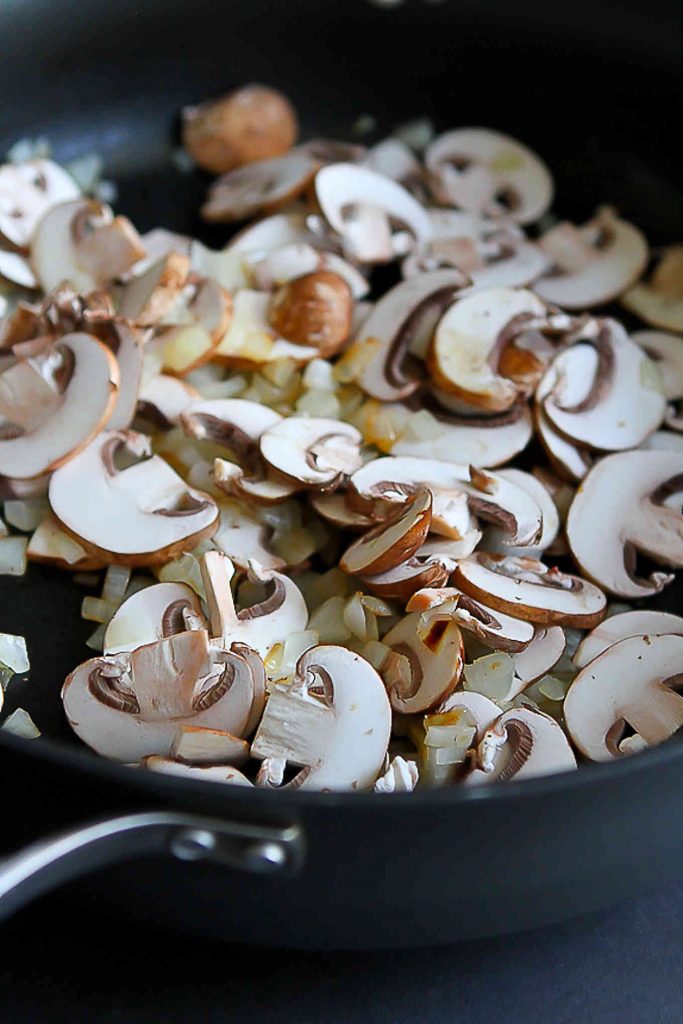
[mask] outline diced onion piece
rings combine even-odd
[[[549,700],[554,701],[563,701],[569,688],[570,682],[558,678],[552,675],[547,675],[537,683],[538,691]]]
[[[98,625],[96,630],[90,635],[86,641],[86,645],[91,649],[97,652],[102,652],[104,647],[104,639],[107,623],[102,623]]]
[[[182,582],[190,586],[200,598],[205,599],[205,591],[198,560],[191,553],[185,553],[178,558],[169,562],[160,568],[157,572],[158,579],[163,582]]]
[[[40,737],[41,733],[33,721],[29,713],[23,708],[19,707],[12,712],[2,724],[1,728],[7,732],[20,737],[28,739],[34,739]]]
[[[23,636],[4,633],[0,633],[0,664],[11,670],[13,674],[22,674],[30,671],[30,664],[28,656],[25,638]]]
[[[105,575],[102,593],[102,600],[117,607],[120,605],[124,598],[130,581],[131,571],[129,567],[110,565],[107,570]]]
[[[81,605],[81,617],[87,621],[105,624],[107,624],[113,616],[118,606],[110,603],[100,598],[89,595],[84,598]]]
[[[499,652],[478,659],[464,668],[464,688],[484,695],[496,702],[506,701],[513,685],[514,675],[514,660],[507,654]]]
[[[32,532],[39,526],[49,509],[49,501],[45,498],[33,498],[31,499],[23,499],[7,500],[4,504],[4,515],[6,522],[21,532]]]
[[[0,537],[0,575],[22,576],[26,573],[27,565],[27,556],[28,538],[16,536]]]
[[[344,598],[335,596],[330,598],[312,612],[307,628],[314,630],[319,634],[320,644],[342,644],[350,638],[351,632],[344,619],[344,613],[346,602]]]
[[[273,682],[286,679],[293,675],[298,661],[307,650],[319,644],[319,634],[314,630],[309,629],[304,631],[294,633],[282,643],[275,644],[268,654],[264,662],[268,678]]]

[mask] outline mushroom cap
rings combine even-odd
[[[213,728],[239,736],[245,732],[250,718],[255,691],[254,667],[242,655],[210,642],[205,630],[192,630],[140,647],[129,653],[95,658],[80,665],[68,676],[62,689],[62,699],[69,724],[83,741],[102,755],[126,762],[135,762],[150,754],[169,756],[178,726],[184,724]]]
[[[608,617],[585,637],[579,645],[572,659],[577,668],[582,669],[609,648],[623,639],[638,636],[652,636],[662,634],[683,635],[683,617],[673,614],[656,610],[635,610]]]
[[[254,369],[263,364],[283,359],[290,359],[296,363],[303,364],[320,355],[317,347],[297,344],[278,338],[268,319],[268,312],[271,299],[270,293],[241,288],[234,294],[233,313],[230,325],[215,351],[211,355],[213,361],[240,368]]]
[[[148,437],[128,431],[102,431],[92,443],[53,474],[49,489],[50,504],[61,525],[89,551],[101,555],[104,561],[133,565],[153,565],[169,560],[176,553],[189,550],[216,530],[218,519],[216,503],[207,495],[188,487],[163,459],[150,453]],[[117,452],[126,451],[142,460],[120,471],[114,462]]]
[[[383,643],[391,649],[379,669],[385,684],[391,704],[395,711],[406,714],[425,711],[442,703],[459,683],[464,665],[464,650],[461,632],[455,622],[442,619],[431,621],[422,628],[421,613],[415,612],[407,615],[384,636]]]
[[[504,201],[503,211],[516,223],[525,224],[539,219],[551,204],[554,190],[552,178],[544,162],[529,148],[509,136],[489,128],[463,128],[449,131],[437,137],[429,146],[425,154],[425,163],[435,180],[439,198],[449,204],[474,213],[483,213],[500,209],[499,198]]]
[[[585,756],[594,761],[609,761],[624,755],[627,751],[619,747],[626,726],[630,726],[649,747],[666,740],[683,725],[683,698],[675,691],[681,686],[681,668],[683,664],[683,637],[671,635],[629,637],[619,641],[590,662],[575,678],[564,701],[565,722],[572,740]]]
[[[340,559],[340,568],[346,573],[370,575],[386,572],[411,558],[426,539],[430,527],[432,515],[432,495],[428,489],[419,490],[383,522],[374,527],[357,540],[353,542]]]
[[[218,550],[239,564],[246,565],[253,561],[259,564],[264,569],[282,570],[286,563],[270,549],[268,545],[270,530],[247,510],[242,503],[225,499],[219,502],[220,524],[211,541]]]
[[[162,582],[145,588],[131,595],[120,605],[107,625],[104,637],[103,648],[105,656],[127,652],[192,628],[187,622],[187,611],[204,626],[202,609],[198,598],[193,589],[184,583]]]
[[[359,655],[345,648],[323,644],[309,650],[299,659],[293,683],[273,686],[262,720],[252,744],[252,755],[260,759],[273,758],[301,766],[303,770],[296,781],[301,790],[348,790],[367,789],[373,786],[383,766],[391,731],[391,708],[382,680],[373,667]]]
[[[18,437],[0,440],[0,474],[19,479],[35,477],[56,468],[88,444],[107,420],[115,405],[119,380],[119,372],[115,358],[107,348],[90,335],[79,332],[65,335],[60,339],[58,350],[64,351],[73,363],[73,369],[60,401],[55,400],[54,412],[33,430],[29,429]],[[12,421],[12,404],[19,406],[21,395],[10,396],[15,401],[1,410]],[[0,404],[2,401],[2,381],[4,375],[0,375]]]
[[[683,518],[679,508],[670,505],[666,499],[681,493],[683,477],[683,452],[640,450],[614,454],[601,459],[587,475],[572,502],[566,524],[567,538],[573,555],[583,572],[613,594],[628,599],[650,596],[661,590],[671,577],[657,572],[645,579],[635,576],[634,554],[639,551],[673,567],[683,566]]]
[[[56,163],[48,159],[38,158],[24,161],[18,164],[8,163],[0,166],[0,239],[4,238],[10,245],[23,249],[29,248],[34,230],[41,217],[54,205],[79,198],[80,191],[73,177]]]
[[[455,572],[455,583],[467,594],[487,605],[532,622],[545,625],[553,624],[583,628],[591,628],[603,619],[606,608],[606,598],[602,591],[592,584],[578,577],[559,572],[532,558],[500,555],[479,551],[459,563]]]
[[[518,780],[576,769],[576,759],[563,730],[551,717],[531,708],[519,707],[505,712],[486,733],[480,743],[477,752],[477,766],[465,780],[465,785],[475,785],[488,782]]]
[[[260,438],[260,451],[269,466],[284,475],[286,479],[296,480],[305,487],[327,486],[335,484],[344,474],[351,474],[361,465],[360,448],[362,437],[356,428],[340,420],[313,417],[291,416],[266,429]]]
[[[420,548],[417,553],[398,566],[382,573],[362,577],[364,589],[377,596],[405,600],[421,588],[444,586],[457,563],[449,557],[437,555],[420,555]]]

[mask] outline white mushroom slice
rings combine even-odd
[[[465,128],[447,132],[436,138],[426,150],[425,159],[439,201],[475,213],[504,212],[516,223],[525,224],[539,219],[551,204],[554,190],[552,178],[546,165],[533,151],[513,138],[491,129],[483,128]]]
[[[177,252],[171,252],[154,262],[141,274],[131,279],[125,284],[118,297],[118,309],[121,316],[142,326],[152,326],[158,324],[175,306],[188,278],[190,263],[188,256]]]
[[[660,430],[651,435],[641,446],[642,449],[683,453],[683,436],[679,433],[675,433],[671,431],[662,431]]]
[[[464,665],[464,650],[461,632],[455,622],[441,619],[430,622],[422,629],[422,615],[416,612],[405,616],[383,639],[383,643],[391,649],[380,667],[380,673],[385,683],[391,704],[395,711],[406,714],[426,711],[442,703],[459,683]]]
[[[512,709],[504,713],[485,734],[477,749],[476,766],[466,778],[465,785],[475,785],[497,781],[519,780],[576,769],[576,758],[562,729],[552,718],[538,711],[523,707]]]
[[[162,429],[167,429],[180,423],[182,414],[192,406],[200,397],[199,392],[187,382],[165,374],[158,374],[142,385],[139,391],[137,413],[143,419]]]
[[[129,431],[111,432],[103,430],[91,444],[54,473],[50,482],[49,497],[52,508],[62,526],[79,540],[89,553],[95,553],[108,563],[132,565],[151,565],[163,563],[179,553],[190,550],[201,540],[213,534],[219,521],[216,503],[208,495],[188,487],[163,459],[151,454],[148,437]],[[123,469],[116,468],[116,457],[124,454],[139,460]]]
[[[39,361],[35,376],[41,372],[48,380],[51,376],[57,388],[60,372],[71,370],[67,384],[51,413],[34,428],[0,440],[0,474],[18,479],[25,479],[41,475],[59,466],[89,443],[107,420],[115,404],[119,373],[116,361],[109,350],[89,334],[76,333],[63,336],[52,354]],[[31,412],[25,405],[26,392],[24,387],[5,392],[3,382],[7,375],[14,376],[15,366],[0,375],[0,415],[10,422],[21,426],[22,411]]]
[[[534,415],[536,430],[539,439],[555,471],[564,478],[576,482],[583,479],[593,463],[593,458],[588,451],[574,444],[557,431],[552,424],[540,404],[535,409]]]
[[[362,437],[356,428],[340,420],[311,417],[292,416],[265,430],[259,441],[261,454],[270,467],[283,474],[286,479],[294,480],[306,487],[332,487],[344,475],[352,474],[361,465],[360,448]]]
[[[640,346],[660,369],[663,392],[667,400],[674,400],[683,397],[683,340],[679,336],[661,331],[644,330],[631,333],[631,340]]]
[[[621,296],[621,303],[647,323],[664,330],[683,332],[683,246],[679,244],[664,249],[657,265],[648,281],[641,281]]]
[[[34,289],[38,288],[38,282],[27,258],[20,254],[0,248],[0,279],[4,278],[11,283],[27,289]]]
[[[381,175],[392,179],[402,185],[410,191],[423,191],[421,187],[423,175],[421,164],[408,145],[396,138],[389,137],[372,146],[362,158],[362,165]]]
[[[121,280],[127,280],[131,277],[137,277],[146,272],[150,266],[157,263],[173,253],[189,257],[193,243],[191,238],[163,228],[155,228],[141,236],[141,242],[145,251],[145,256],[134,264],[128,271],[121,276]]]
[[[300,365],[320,356],[318,347],[295,344],[277,337],[268,319],[271,297],[270,293],[241,288],[235,295],[233,301],[233,315],[228,329],[212,356],[216,361],[240,368],[254,369],[263,364],[289,358]]]
[[[31,261],[38,280],[44,291],[49,292],[66,281],[78,292],[85,292],[107,283],[127,270],[145,254],[140,239],[132,224],[125,217],[115,216],[108,206],[92,200],[79,200],[54,206],[42,217],[34,232],[31,249]]]
[[[296,149],[282,156],[254,162],[230,171],[215,181],[210,187],[207,200],[201,209],[201,215],[207,221],[223,223],[247,219],[261,213],[271,213],[288,204],[304,192],[311,183],[320,163],[303,151]]]
[[[201,441],[210,441],[224,446],[230,450],[239,458],[249,462],[258,451],[257,442],[265,430],[281,422],[283,417],[273,410],[256,402],[240,399],[212,399],[195,401],[182,416],[182,426],[187,435]]]
[[[541,532],[533,546],[515,547],[508,544],[508,537],[498,529],[490,528],[484,533],[483,548],[492,552],[534,556],[550,547],[556,539],[559,532],[560,522],[558,511],[551,494],[541,481],[531,474],[517,469],[498,469],[496,475],[522,489],[536,501],[541,511]]]
[[[515,677],[520,681],[521,687],[525,688],[543,677],[557,664],[565,650],[566,640],[564,630],[559,626],[539,627],[535,629],[533,639],[524,650],[513,655],[513,659],[515,667]]]
[[[392,455],[401,457],[432,458],[448,461],[454,457],[477,467],[495,467],[510,461],[524,450],[531,439],[533,432],[531,417],[525,403],[498,417],[484,418],[469,418],[453,416],[432,406],[430,410],[437,420],[441,429],[438,437],[418,440],[401,437],[391,447]]]
[[[606,303],[620,295],[636,281],[645,268],[648,258],[648,244],[640,230],[630,223],[618,218],[611,208],[601,208],[592,220],[578,228],[568,222],[558,224],[541,237],[538,244],[552,262],[552,271],[534,284],[535,291],[546,301],[571,310],[588,308]]]
[[[414,594],[405,606],[407,611],[425,612],[435,610],[437,614],[440,605],[445,605],[445,613],[464,630],[471,632],[481,641],[496,650],[514,652],[523,651],[530,643],[534,636],[534,628],[530,623],[490,608],[463,593],[456,587],[449,586],[441,588],[424,588]],[[430,621],[434,617],[430,614]]]
[[[160,773],[194,779],[198,781],[252,787],[253,783],[240,771],[230,765],[191,765],[173,758],[168,758],[157,755],[152,755],[142,759],[141,766],[145,769]]]
[[[552,569],[532,558],[499,555],[478,552],[458,563],[455,573],[455,582],[464,592],[491,607],[535,623],[564,625],[579,628],[591,628],[603,619],[606,608],[606,596],[594,585],[578,577]]]
[[[586,636],[579,645],[572,659],[578,669],[582,669],[609,648],[623,639],[639,636],[644,637],[652,637],[660,634],[683,635],[683,617],[669,613],[653,610],[635,610],[608,617]]]
[[[331,493],[322,493],[310,492],[309,501],[314,510],[325,520],[342,529],[358,532],[367,530],[375,525],[375,521],[369,516],[349,506],[344,493],[337,492]]]
[[[683,566],[683,519],[680,496],[683,489],[683,453],[647,450],[621,453],[604,458],[590,471],[572,502],[567,521],[567,538],[573,555],[583,572],[613,594],[628,599],[642,598],[659,592],[673,577],[660,572],[652,573],[647,579],[636,577],[636,553],[641,552],[663,564],[675,567]],[[677,496],[677,507],[669,504],[671,496]]]
[[[301,489],[296,482],[272,479],[267,472],[249,476],[241,467],[220,458],[215,458],[213,466],[213,475],[216,486],[227,494],[258,505],[268,506],[284,503]]]
[[[95,658],[80,665],[68,676],[62,689],[62,698],[67,719],[79,738],[102,755],[125,762],[135,762],[150,754],[169,756],[178,726],[185,724],[217,729],[239,736],[246,733],[256,693],[265,684],[265,672],[260,662],[260,676],[254,658],[247,659],[241,646],[229,651],[209,640],[205,630],[191,630],[138,648],[131,652]]]
[[[409,351],[415,348],[426,350],[439,319],[463,286],[464,280],[460,271],[447,270],[421,275],[396,285],[377,302],[357,334],[353,349],[359,353],[361,368],[357,377],[358,383],[366,393],[382,401],[398,401],[410,395],[420,386],[420,372],[414,358],[410,362]]]
[[[592,761],[607,762],[628,754],[630,745],[623,738],[628,726],[648,747],[667,741],[683,724],[683,698],[677,691],[681,686],[681,668],[683,664],[683,637],[676,635],[653,636],[635,636],[619,641],[590,662],[574,679],[565,699],[564,712],[567,729],[573,741],[582,753]]]
[[[312,242],[314,236],[308,225],[306,211],[296,209],[292,211],[274,214],[249,224],[233,236],[225,253],[243,254],[251,261],[261,258],[273,250],[289,245]],[[215,276],[206,271],[200,271],[209,276]]]
[[[107,326],[106,332],[98,331],[99,338],[114,354],[119,372],[119,382],[115,405],[107,420],[108,429],[117,430],[129,427],[135,415],[137,405],[143,366],[143,343],[138,333],[126,323],[113,322]]]
[[[380,574],[396,567],[412,557],[425,540],[430,528],[432,513],[432,496],[430,490],[420,489],[383,522],[374,527],[357,540],[353,542],[340,559],[339,567],[346,573],[367,575]]]
[[[101,560],[90,557],[77,541],[63,531],[52,513],[48,512],[30,538],[26,553],[29,561],[53,565],[63,570],[76,571],[86,571],[101,568],[103,564]]]
[[[44,214],[53,206],[79,198],[80,191],[74,179],[61,167],[49,159],[30,159],[17,164],[5,164],[0,167],[0,236],[13,246],[22,249],[28,248],[36,226]]]
[[[419,780],[419,770],[415,761],[405,759],[399,755],[392,759],[384,774],[375,782],[374,791],[383,793],[404,792],[410,792],[414,790]]]
[[[284,560],[275,554],[268,546],[269,529],[247,512],[245,508],[235,502],[222,501],[219,505],[220,524],[212,539],[214,546],[241,566],[246,566],[250,561],[257,562],[264,569],[282,570],[285,566]]]
[[[362,577],[363,588],[376,596],[392,599],[405,600],[418,590],[425,587],[440,587],[445,585],[457,565],[454,560],[444,555],[421,555],[419,550],[416,554],[398,566],[379,574]]]
[[[391,727],[391,710],[382,680],[372,666],[355,652],[336,646],[317,646],[306,652],[298,662],[294,679],[290,684],[277,684],[273,687],[260,725],[252,745],[252,755],[264,761],[263,777],[278,782],[287,763],[302,768],[292,783],[301,790],[364,790],[373,786],[382,768],[387,750]]]
[[[363,262],[373,262],[382,248],[378,243],[378,233],[387,232],[390,260],[396,244],[391,232],[391,222],[398,223],[408,228],[418,244],[426,242],[430,235],[429,219],[423,207],[409,192],[396,182],[367,168],[347,163],[334,163],[320,169],[315,177],[315,194],[323,214],[331,227],[339,233],[349,246],[354,257]],[[363,222],[370,214],[370,220],[365,222],[370,231],[366,234]]]
[[[161,582],[145,588],[133,594],[122,603],[109,621],[104,635],[103,650],[105,655],[128,652],[145,645],[194,628],[206,628],[198,597],[188,585],[180,583]]]
[[[202,577],[206,588],[212,635],[221,638],[226,646],[238,642],[249,646],[264,658],[275,644],[284,642],[291,634],[305,630],[308,622],[308,610],[303,597],[295,583],[286,576],[272,570],[265,570],[253,562],[249,565],[248,574],[251,580],[265,585],[268,592],[264,600],[238,612],[235,607],[230,584],[234,571],[233,564],[228,557],[216,551],[209,551],[203,557],[201,564]]]
[[[445,313],[438,323],[429,355],[429,368],[436,385],[473,407],[490,412],[504,412],[516,402],[524,388],[496,371],[504,346],[529,323],[546,323],[548,316],[545,305],[530,291],[499,288],[478,291],[455,302]]]
[[[178,727],[170,751],[172,758],[196,765],[204,764],[240,766],[249,759],[249,745],[247,741],[228,732],[202,727],[183,725]]]
[[[630,339],[622,326],[615,320],[600,320],[596,338],[581,340],[558,354],[537,389],[537,399],[542,405],[543,411],[556,429],[577,443],[604,450],[621,450],[637,446],[660,425],[664,417],[666,405],[657,371],[641,348]]]

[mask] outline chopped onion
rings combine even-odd
[[[341,407],[339,400],[332,391],[319,389],[311,389],[298,398],[295,407],[297,412],[323,418],[339,418]]]
[[[361,594],[357,593],[346,602],[343,613],[344,621],[350,632],[359,639],[364,640],[368,638],[368,633],[366,613],[361,600]]]
[[[99,583],[99,576],[93,572],[75,572],[72,577],[74,584],[87,588],[92,587],[96,587]]]
[[[481,657],[471,664],[466,665],[464,669],[464,689],[480,693],[497,702],[507,700],[513,686],[514,676],[514,660],[507,654],[499,652]]]
[[[424,151],[435,136],[435,128],[433,123],[428,117],[423,117],[405,123],[397,127],[393,133],[393,137],[402,142],[417,153]]]
[[[570,684],[566,681],[558,678],[552,675],[546,675],[537,683],[539,693],[551,701],[563,701],[565,697]]]
[[[190,586],[200,598],[205,599],[205,591],[198,560],[191,553],[185,553],[178,558],[167,563],[158,569],[157,574],[159,580],[163,582],[182,582]]]
[[[16,536],[0,537],[0,575],[22,576],[26,573],[27,565],[27,559],[26,555],[28,544],[28,538]]]
[[[412,440],[433,440],[439,437],[444,433],[444,429],[435,416],[427,410],[422,410],[412,414],[409,419],[403,436],[407,439]]]
[[[328,391],[332,392],[336,390],[336,382],[334,374],[334,369],[331,363],[324,359],[316,358],[308,363],[302,375],[302,385],[306,390]]]
[[[0,538],[8,536],[7,526],[0,515]]]
[[[112,604],[102,599],[89,595],[84,598],[81,605],[81,616],[84,620],[100,623],[107,624],[113,616],[119,604]]]
[[[320,644],[330,644],[343,643],[350,638],[351,632],[344,619],[344,613],[346,602],[343,597],[332,597],[313,611],[309,620],[308,628],[319,633]]]
[[[247,379],[241,374],[222,380],[211,381],[199,387],[200,392],[203,398],[208,399],[215,399],[232,398],[241,395],[248,385]]]
[[[119,605],[123,600],[130,582],[131,574],[131,568],[114,565],[110,565],[107,569],[104,580],[102,594],[102,600],[108,603]]]
[[[33,532],[40,524],[49,508],[49,501],[45,498],[7,500],[4,505],[4,515],[6,520],[10,525],[23,532]]]
[[[97,627],[95,631],[90,635],[86,641],[86,645],[91,649],[97,652],[102,652],[104,645],[104,638],[107,626],[107,623],[100,623]]]
[[[274,552],[282,558],[289,566],[296,566],[306,561],[319,547],[311,530],[303,527],[296,527],[274,538],[271,545]]]
[[[100,181],[103,169],[103,160],[100,154],[94,152],[90,152],[77,157],[64,166],[83,193],[93,194]]]
[[[19,707],[7,717],[0,728],[14,735],[29,739],[34,739],[40,737],[41,733],[33,721],[29,713],[24,709]]]
[[[273,682],[286,679],[293,675],[299,660],[305,652],[319,643],[319,634],[314,630],[310,629],[290,635],[283,643],[276,644],[268,654],[264,662],[268,678]]]
[[[0,665],[4,666],[10,670],[14,674],[22,674],[30,671],[30,664],[28,656],[25,638],[23,636],[4,633],[0,633]]]
[[[379,670],[391,649],[386,645],[377,640],[365,640],[359,644],[357,650],[376,670]]]
[[[397,755],[393,759],[385,772],[376,782],[374,788],[375,792],[410,792],[414,790],[419,780],[419,770],[415,761]]]

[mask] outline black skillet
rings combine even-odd
[[[389,947],[448,942],[534,926],[600,907],[678,872],[683,858],[683,749],[679,742],[603,768],[470,792],[447,790],[389,797],[249,791],[162,777],[117,766],[67,742],[57,697],[63,677],[85,654],[78,591],[60,575],[36,568],[19,581],[0,576],[0,629],[27,635],[34,667],[20,697],[49,737],[30,742],[0,733],[0,807],[4,861],[0,866],[0,916],[39,894],[69,881],[68,895],[91,908],[222,939],[292,947]],[[606,200],[642,226],[655,243],[683,238],[676,152],[679,137],[679,14],[673,2],[572,3],[410,2],[391,10],[356,0],[223,0],[89,0],[6,0],[1,4],[0,151],[18,137],[46,134],[62,159],[95,149],[120,187],[119,206],[143,231],[159,224],[196,233],[217,245],[226,235],[201,229],[195,214],[205,182],[175,171],[169,159],[177,110],[184,105],[253,79],[275,84],[293,97],[306,131],[346,137],[360,113],[375,116],[380,134],[400,120],[429,113],[440,127],[482,123],[509,131],[542,152],[555,171],[563,215],[581,217]],[[680,592],[668,594],[665,607],[680,607]]]

